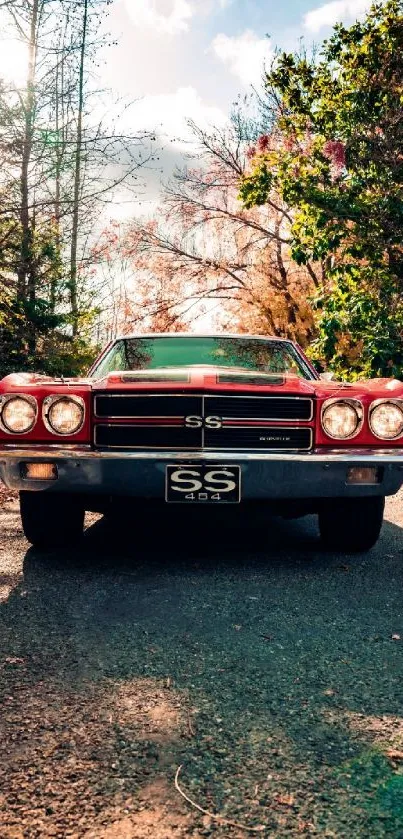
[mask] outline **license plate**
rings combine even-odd
[[[188,465],[184,466],[178,465],[168,465],[166,469],[166,487],[165,500],[170,503],[239,503],[241,499],[241,466],[213,465]]]

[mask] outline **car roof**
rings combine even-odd
[[[281,341],[289,343],[293,343],[290,339],[274,336],[269,336],[252,334],[238,333],[210,333],[206,332],[200,333],[178,332],[149,332],[147,333],[134,333],[118,335],[114,340],[120,340],[148,338],[165,338],[169,337],[190,338],[216,338],[245,339],[249,339],[271,341]]]

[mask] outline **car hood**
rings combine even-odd
[[[93,390],[156,390],[170,390],[174,387],[183,390],[244,391],[244,390],[268,393],[275,393],[334,398],[346,396],[362,398],[368,395],[371,399],[383,396],[403,397],[403,382],[393,379],[375,379],[349,383],[331,381],[303,379],[293,373],[265,373],[238,367],[193,365],[188,367],[163,368],[111,373],[103,379],[93,382],[92,386]]]
[[[395,379],[381,378],[349,383],[319,380],[306,380],[292,373],[265,373],[238,367],[193,365],[186,367],[177,367],[111,372],[102,379],[54,377],[31,373],[19,373],[9,375],[2,380],[2,390],[21,390],[26,391],[32,388],[59,389],[66,392],[79,388],[81,392],[86,390],[101,391],[169,391],[176,390],[185,391],[242,392],[247,391],[256,393],[307,396],[322,398],[332,398],[353,397],[362,399],[391,398],[403,398],[403,382]]]

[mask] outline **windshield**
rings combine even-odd
[[[91,375],[97,378],[102,377],[113,371],[131,371],[149,369],[185,367],[199,365],[227,367],[270,373],[292,373],[307,379],[313,379],[314,375],[304,360],[290,343],[280,340],[270,340],[236,337],[168,336],[120,339],[115,343],[107,354],[92,371]]]

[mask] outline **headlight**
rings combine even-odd
[[[361,403],[357,400],[341,400],[334,399],[326,401],[322,408],[322,425],[323,429],[328,436],[335,439],[347,439],[356,436],[362,427],[363,419],[363,408]]]
[[[33,427],[36,421],[37,415],[37,403],[34,397],[17,395],[3,397],[3,403],[1,411],[1,422],[5,431],[17,434],[28,433]]]
[[[84,420],[85,413],[84,402],[80,397],[65,396],[59,397],[47,397],[44,401],[44,421],[47,428],[54,433],[62,435],[69,435],[77,433],[82,427]]]
[[[387,440],[391,440],[400,437],[403,433],[403,403],[399,403],[390,401],[375,402],[370,408],[370,414],[369,419],[371,431],[379,438]]]

